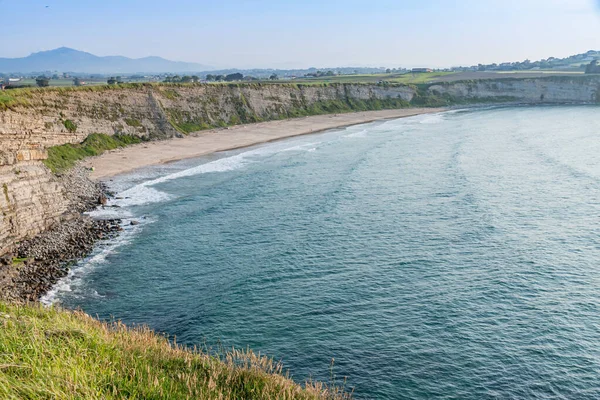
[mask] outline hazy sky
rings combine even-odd
[[[219,67],[250,67],[371,66],[404,67],[425,66],[438,67],[546,58],[550,56],[565,56],[593,49],[600,50],[600,0],[360,0],[199,0],[0,0],[0,11],[2,15],[0,57],[23,57],[33,52],[66,46],[100,55],[123,55],[135,58],[156,55],[174,60],[198,62]]]

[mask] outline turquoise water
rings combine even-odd
[[[47,298],[107,319],[110,315],[129,323],[142,323],[176,336],[179,343],[250,347],[281,360],[299,382],[309,376],[328,381],[331,358],[338,381],[346,375],[358,398],[395,399],[569,398],[600,399],[600,119],[597,107],[566,107],[508,108],[452,112],[363,125],[144,170],[110,182],[121,198],[112,202],[122,207],[103,211],[138,221],[113,242],[104,244],[90,259],[83,261]]]

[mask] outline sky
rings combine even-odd
[[[600,0],[361,0],[168,0],[0,0],[0,11],[3,15],[0,27],[0,57],[24,57],[31,53],[65,46],[99,55],[122,55],[130,57],[160,56],[171,60],[194,62],[221,68],[296,68],[348,66],[423,67],[444,67],[540,59],[552,56],[559,57],[600,49]]]

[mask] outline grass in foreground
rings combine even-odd
[[[101,154],[106,151],[124,147],[133,144],[139,143],[143,140],[137,136],[123,135],[115,135],[111,136],[103,134],[91,134],[80,144],[66,144],[48,148],[48,158],[44,161],[45,165],[55,173],[60,173],[74,166],[76,162],[90,156],[96,156]]]
[[[323,384],[309,383],[302,387],[284,376],[280,365],[269,359],[247,352],[234,351],[221,358],[173,345],[165,338],[145,328],[130,329],[119,323],[108,324],[100,322],[81,312],[72,312],[35,305],[16,305],[0,303],[0,398],[5,400],[28,399],[86,399],[90,400],[111,399],[344,399],[350,396],[339,390],[327,389]]]

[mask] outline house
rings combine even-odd
[[[414,68],[410,71],[413,73],[426,73],[433,72],[433,70],[429,68]]]

